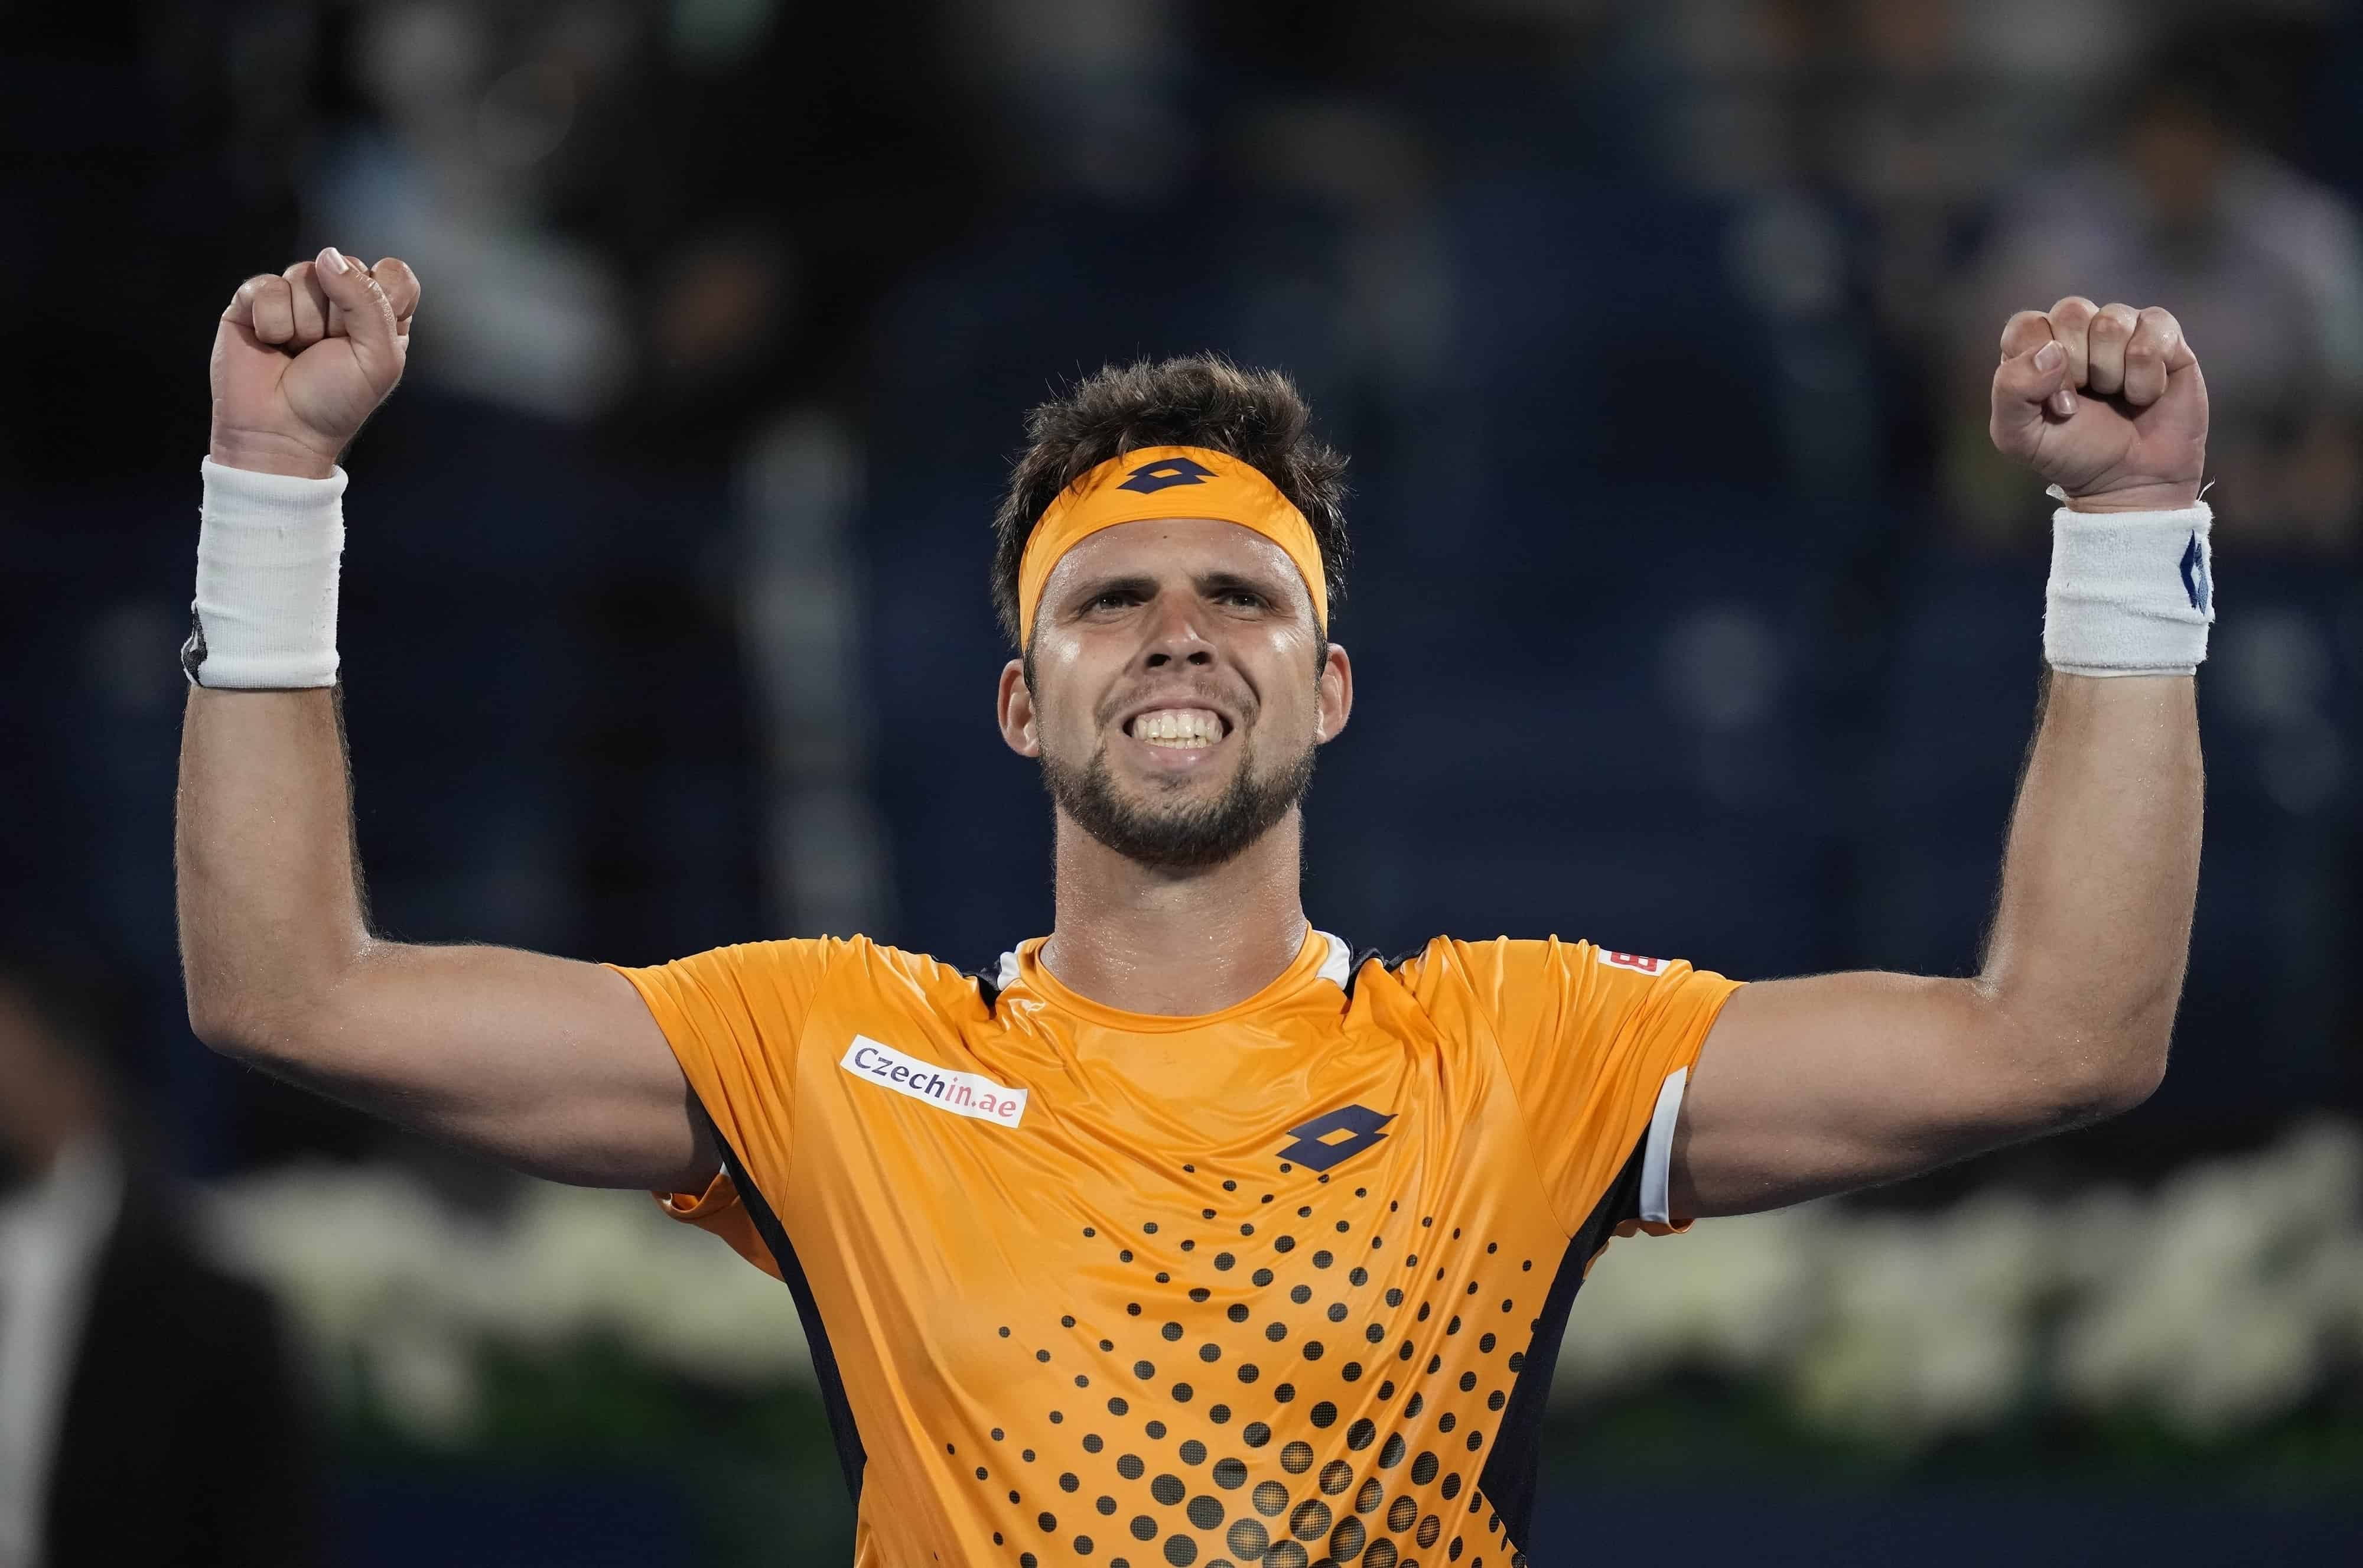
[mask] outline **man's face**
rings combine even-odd
[[[1032,633],[1032,686],[1015,660],[1002,673],[1000,718],[1012,749],[1042,759],[1046,782],[1061,810],[1094,839],[1136,862],[1179,870],[1215,864],[1236,856],[1292,811],[1310,780],[1315,748],[1342,729],[1351,705],[1351,667],[1342,648],[1322,646],[1307,587],[1285,551],[1253,530],[1218,519],[1174,519],[1126,523],[1093,534],[1061,558],[1045,584]]]

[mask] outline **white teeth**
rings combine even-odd
[[[1152,745],[1177,748],[1191,748],[1213,745],[1222,739],[1223,728],[1220,717],[1208,709],[1159,709],[1135,717],[1128,729],[1134,738]]]

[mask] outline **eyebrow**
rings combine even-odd
[[[1216,596],[1227,592],[1245,590],[1258,594],[1278,605],[1287,606],[1291,597],[1281,581],[1272,577],[1226,571],[1215,571],[1200,575],[1194,583],[1202,596]]]
[[[1226,593],[1242,590],[1255,593],[1283,607],[1290,604],[1290,596],[1281,583],[1274,577],[1221,569],[1198,574],[1192,584],[1201,597],[1215,597]],[[1143,599],[1154,598],[1159,586],[1156,578],[1142,573],[1120,573],[1089,580],[1077,585],[1065,601],[1068,613],[1078,613],[1106,594],[1128,593]]]

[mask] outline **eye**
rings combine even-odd
[[[1225,590],[1219,596],[1220,602],[1233,607],[1258,609],[1266,607],[1269,602],[1264,595],[1253,589],[1245,587],[1233,587]]]
[[[1087,610],[1125,607],[1140,602],[1140,595],[1131,589],[1115,588],[1104,591],[1093,596],[1085,606]]]

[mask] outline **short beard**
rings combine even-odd
[[[1057,806],[1093,839],[1128,860],[1165,871],[1204,870],[1233,860],[1275,826],[1304,797],[1313,775],[1315,748],[1309,746],[1274,776],[1258,779],[1251,750],[1243,756],[1230,786],[1217,799],[1174,813],[1158,813],[1126,799],[1116,791],[1104,745],[1078,771],[1043,753],[1044,784]]]

